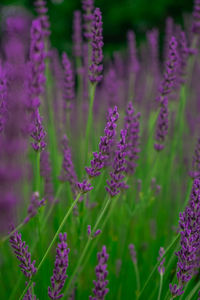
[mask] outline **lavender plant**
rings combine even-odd
[[[199,88],[200,65],[199,40],[200,2],[195,0],[193,13],[185,22],[184,26],[177,25],[171,17],[167,18],[164,43],[160,48],[159,27],[147,32],[145,41],[139,43],[132,27],[128,32],[126,48],[109,56],[104,52],[103,25],[104,20],[103,7],[96,8],[93,0],[82,0],[82,11],[74,11],[72,43],[65,48],[61,56],[51,45],[49,37],[51,29],[46,0],[36,0],[34,4],[37,16],[33,17],[24,10],[2,15],[2,25],[0,59],[0,293],[0,299],[89,299],[93,300],[108,299],[165,300],[177,298],[191,300],[199,298],[200,236],[200,223],[199,108]],[[93,288],[94,268],[96,273]]]

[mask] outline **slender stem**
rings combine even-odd
[[[70,277],[69,283],[68,284],[64,292],[64,295],[70,287],[74,279],[74,278],[77,274],[84,260],[85,256],[88,251],[88,249],[92,241],[92,238],[89,238],[83,250],[80,258],[78,262],[74,271]],[[99,224],[105,213],[105,212],[111,201],[111,197],[109,197],[105,204],[105,205],[102,210],[94,226],[92,231],[91,235],[92,237],[97,228]]]
[[[62,229],[65,223],[68,218],[74,207],[77,203],[81,195],[81,193],[79,193],[74,201],[68,210],[62,221],[53,238],[44,255],[37,268],[37,273],[38,273],[47,256],[51,249],[54,243]],[[24,296],[26,292],[30,286],[32,282],[32,279],[31,279],[24,290],[19,299],[19,300],[23,299]]]
[[[160,277],[160,285],[159,289],[158,300],[162,299],[161,298],[162,289],[163,283],[163,275],[161,272]]]
[[[89,96],[90,100],[89,107],[88,118],[86,128],[85,145],[85,165],[87,165],[88,153],[89,138],[90,138],[91,129],[93,118],[93,105],[95,96],[96,84],[91,84],[90,87],[89,92],[90,92]]]
[[[151,279],[153,275],[161,261],[166,255],[172,247],[176,242],[180,236],[178,233],[177,235],[171,243],[166,250],[164,256],[163,254],[162,258],[160,258],[154,267],[148,278],[145,283],[142,290],[139,295],[138,299],[140,298],[149,282]]]
[[[137,263],[134,263],[134,266],[136,277],[137,288],[136,297],[138,299],[140,288],[140,278],[139,274],[138,267]]]
[[[195,293],[196,293],[199,288],[200,290],[200,282],[198,282],[195,287],[194,287],[190,293],[186,298],[186,300],[190,300],[195,299],[193,297]]]

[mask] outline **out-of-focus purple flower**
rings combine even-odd
[[[75,97],[74,84],[74,80],[71,63],[66,53],[64,52],[62,56],[62,62],[64,69],[64,92],[63,97],[65,101],[67,110],[71,109],[71,104],[72,106],[71,99],[72,101]]]
[[[44,0],[35,0],[34,5],[35,5],[35,9],[38,14],[39,18],[41,22],[43,34],[48,37],[50,34],[50,27],[49,18],[47,14],[48,10],[47,6],[46,5],[46,1]]]
[[[5,124],[7,112],[7,90],[8,86],[6,74],[4,69],[3,68],[1,61],[0,62],[0,133],[2,132]]]
[[[68,266],[68,255],[70,250],[67,246],[66,239],[67,241],[67,235],[65,232],[64,234],[60,233],[59,236],[60,244],[59,242],[56,249],[56,253],[55,266],[53,271],[53,275],[51,278],[51,287],[48,287],[48,294],[50,298],[54,300],[59,299],[63,297],[63,294],[61,294],[61,291],[65,283],[65,281],[67,277],[66,273]]]
[[[28,246],[26,246],[25,242],[22,241],[21,234],[20,234],[16,231],[10,238],[9,242],[10,242],[11,247],[12,247],[17,258],[20,262],[20,264],[19,266],[22,272],[25,276],[27,279],[31,279],[32,277],[36,272],[37,271],[35,267],[35,259],[32,263],[31,260],[31,255],[28,251]]]
[[[126,115],[124,121],[124,128],[127,132],[126,141],[127,146],[126,151],[127,156],[126,161],[127,166],[126,169],[126,173],[129,174],[134,174],[137,165],[136,162],[138,159],[138,153],[140,152],[139,143],[139,130],[140,132],[139,123],[140,113],[135,114],[135,112],[133,106],[131,102],[129,102],[126,111]]]
[[[187,66],[187,62],[189,55],[190,49],[188,48],[187,43],[186,36],[184,31],[181,31],[180,36],[180,43],[179,60],[179,67],[180,83],[184,83],[185,82],[186,70]]]
[[[88,225],[87,229],[87,233],[89,237],[91,234],[91,225]]]
[[[51,202],[53,201],[53,187],[51,173],[52,173],[51,164],[50,166],[49,152],[45,151],[42,151],[40,159],[40,171],[41,175],[44,179],[44,196],[46,201],[46,199]]]
[[[102,246],[102,251],[97,254],[98,261],[98,265],[96,267],[96,276],[97,280],[95,281],[93,281],[95,287],[93,290],[94,297],[90,296],[89,295],[89,300],[102,300],[104,299],[106,294],[108,293],[109,289],[107,288],[106,287],[108,283],[108,280],[106,280],[108,274],[107,267],[107,263],[109,256],[106,251],[106,246]]]
[[[105,136],[101,137],[101,139],[99,145],[99,153],[95,152],[93,152],[93,160],[91,160],[91,167],[87,167],[85,168],[87,173],[88,173],[89,177],[96,177],[100,175],[101,174],[101,170],[105,165],[106,161],[108,158],[110,154],[114,139],[116,135],[116,123],[119,117],[119,116],[116,105],[114,109],[109,109],[106,127],[105,128],[104,130]]]
[[[152,72],[154,77],[156,87],[159,82],[160,73],[159,66],[159,33],[158,29],[155,28],[148,32],[147,31],[147,36],[149,48],[150,54],[150,60],[151,68],[150,72]]]
[[[174,22],[172,18],[170,17],[169,16],[166,20],[165,36],[164,45],[164,60],[165,62],[168,58],[169,54],[169,45],[171,38],[174,33]]]
[[[44,89],[44,85],[46,80],[44,72],[45,72],[45,60],[44,62],[45,56],[44,47],[43,34],[42,29],[41,22],[39,19],[35,19],[32,23],[31,30],[31,37],[30,54],[29,75],[28,79],[29,97],[29,102],[28,107],[31,111],[35,111],[39,106],[40,105],[40,101],[39,96],[43,93]]]
[[[40,114],[39,115],[39,110],[37,109],[34,120],[32,124],[31,133],[31,137],[33,138],[34,142],[31,143],[31,144],[33,148],[36,152],[45,150],[46,144],[44,140],[46,135],[46,133],[44,129],[42,124],[42,120]]]
[[[114,68],[110,68],[106,76],[105,77],[105,87],[108,104],[108,107],[112,107],[119,104],[119,92],[118,88],[119,84],[118,82],[117,75]]]
[[[101,232],[100,228],[99,230],[98,228],[94,233],[93,237],[94,237],[98,236]]]
[[[129,245],[129,249],[131,257],[131,258],[134,264],[137,264],[137,255],[135,250],[135,246],[132,244]]]
[[[192,170],[189,174],[191,177],[195,179],[196,178],[200,177],[200,137],[197,142],[197,143],[194,154],[192,162]]]
[[[165,258],[163,258],[160,263],[158,267],[158,273],[159,271],[160,275],[163,275],[165,272],[164,262],[165,264]],[[159,255],[158,260],[159,260],[164,256],[165,252],[164,248],[162,247],[160,247],[159,251]]]
[[[81,57],[82,55],[82,34],[81,17],[81,12],[77,10],[78,11],[74,11],[73,26],[73,48],[75,57]]]
[[[180,246],[181,244],[181,249],[176,253],[175,253],[178,258],[177,269],[177,278],[179,283],[178,288],[175,284],[175,286],[170,285],[171,294],[176,296],[183,293],[183,289],[186,283],[191,280],[194,275],[197,274],[200,266],[200,258],[199,254],[200,244],[200,187],[200,178],[194,180],[189,202],[183,213],[180,213],[179,222],[180,231],[181,237]]]
[[[113,171],[109,173],[111,178],[110,182],[109,180],[106,181],[108,186],[107,185],[106,190],[110,195],[112,197],[113,197],[119,193],[123,189],[127,189],[128,185],[123,181],[124,177],[125,177],[123,173],[125,172],[126,168],[126,162],[125,158],[126,154],[126,147],[127,147],[125,139],[127,134],[127,130],[121,130],[121,138],[117,146],[117,151],[116,151],[113,163]]]
[[[200,0],[196,0],[194,1],[193,16],[193,20],[192,29],[193,33],[198,34],[200,33]]]
[[[165,138],[168,132],[168,100],[166,96],[165,96],[162,101],[159,114],[157,121],[156,130],[156,137],[155,135],[156,142],[154,145],[155,150],[160,151],[164,148],[164,144]]]
[[[93,0],[82,0],[82,7],[84,12],[83,17],[84,22],[83,26],[84,30],[84,36],[87,40],[91,40],[92,38],[92,31],[91,26],[92,28],[93,15],[94,5]]]
[[[38,210],[41,206],[45,205],[45,199],[40,200],[39,198],[39,194],[40,193],[37,192],[33,193],[31,198],[31,202],[28,208],[28,214],[24,221],[25,224],[29,222],[29,220],[35,216],[38,212]]]
[[[103,77],[102,75],[103,67],[102,61],[103,59],[103,53],[102,48],[104,44],[103,41],[103,37],[102,33],[103,29],[102,25],[103,25],[101,12],[99,8],[96,8],[94,12],[94,19],[92,23],[92,39],[91,43],[92,49],[92,57],[91,59],[92,63],[89,68],[89,69],[91,73],[89,76],[90,81],[93,83],[97,83],[101,81]]]
[[[85,43],[83,45],[83,95],[84,99],[88,99],[88,75],[89,71],[88,60],[88,45],[89,44]]]
[[[139,62],[137,58],[136,48],[135,33],[132,31],[128,31],[127,36],[128,43],[129,59],[129,72],[132,73],[136,74],[139,70],[140,66],[139,67]]]
[[[83,182],[78,182],[77,185],[79,189],[82,194],[86,193],[92,190],[94,188],[90,185],[92,184],[86,180],[83,180]]]
[[[72,192],[74,197],[76,197],[77,193],[77,178],[72,160],[71,150],[70,149],[67,137],[68,136],[64,135],[62,140],[63,152],[63,158],[61,174],[60,173],[59,179],[63,182],[69,182],[71,187]]]
[[[177,42],[175,37],[173,35],[172,37],[169,44],[169,54],[168,59],[166,62],[165,70],[164,75],[163,82],[162,80],[161,85],[159,89],[160,95],[158,98],[158,100],[161,104],[163,100],[163,97],[171,93],[175,83],[176,77],[176,73],[178,61],[177,46]]]
[[[179,296],[181,296],[184,292],[182,289],[182,287],[178,287],[176,284],[172,285],[171,282],[169,286],[172,296],[174,297],[172,298]]]

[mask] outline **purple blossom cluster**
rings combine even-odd
[[[108,293],[109,289],[107,288],[106,287],[108,283],[108,280],[106,280],[108,274],[107,267],[107,263],[109,256],[106,251],[106,246],[102,246],[102,251],[97,254],[98,261],[98,265],[96,267],[96,276],[97,280],[95,281],[93,281],[95,287],[93,290],[94,297],[90,296],[89,299],[90,300],[102,300],[104,299],[106,294]]]
[[[65,107],[67,110],[72,108],[71,107],[72,103],[70,102],[75,98],[74,85],[74,81],[72,69],[71,63],[66,53],[63,53],[62,58],[62,62],[64,69],[64,90],[63,97],[65,101]]]
[[[31,129],[31,137],[33,138],[34,142],[31,143],[32,146],[35,151],[37,152],[41,151],[40,152],[44,150],[46,146],[46,143],[44,139],[45,139],[46,133],[43,127],[42,123],[42,119],[40,115],[38,108],[35,113],[35,117],[32,124]]]
[[[104,130],[105,135],[100,139],[99,148],[99,153],[95,152],[93,152],[93,160],[91,160],[91,167],[86,167],[86,171],[90,178],[91,177],[96,177],[100,175],[101,174],[101,170],[105,165],[111,153],[111,149],[113,146],[114,141],[116,134],[116,123],[119,117],[118,111],[116,106],[115,105],[114,109],[109,109],[108,114],[107,122],[106,126]]]
[[[83,17],[84,22],[83,26],[84,32],[84,36],[87,40],[91,40],[92,38],[92,30],[91,30],[93,18],[94,2],[93,0],[82,0],[82,7],[84,12]]]
[[[137,264],[137,255],[134,244],[130,244],[129,247],[130,255],[132,260],[134,264]]]
[[[200,32],[200,2],[199,0],[195,0],[194,2],[193,17],[192,31],[196,34],[199,34]]]
[[[44,199],[40,200],[39,195],[39,194],[40,193],[37,192],[33,193],[33,194],[31,198],[31,202],[29,206],[27,211],[28,213],[27,217],[25,218],[24,223],[28,223],[30,219],[34,217],[38,212],[38,210],[41,206],[45,205],[45,201]]]
[[[189,202],[183,213],[180,213],[179,223],[181,238],[180,244],[181,248],[176,254],[178,258],[177,269],[177,277],[179,284],[175,285],[170,284],[170,289],[173,296],[178,296],[183,294],[184,290],[183,290],[186,283],[191,280],[194,275],[197,274],[200,266],[200,251],[199,253],[200,245],[200,178],[194,180]]]
[[[125,130],[121,130],[121,135],[120,133],[121,138],[117,146],[117,151],[116,151],[113,163],[113,170],[110,174],[111,179],[106,181],[108,186],[107,185],[106,190],[110,195],[112,197],[113,197],[119,193],[123,189],[128,189],[128,185],[122,180],[126,177],[123,173],[126,171],[126,161],[125,157],[127,153],[126,152],[127,145],[126,142],[125,137],[126,139],[127,131]]]
[[[44,36],[48,37],[50,34],[50,24],[48,14],[47,16],[48,9],[46,5],[46,1],[44,0],[35,0],[34,5],[35,5],[35,9],[37,13],[41,23],[42,29]]]
[[[158,267],[158,273],[159,271],[160,275],[163,275],[165,273],[165,269],[164,265],[165,261],[165,257],[164,259],[163,257],[165,253],[165,251],[163,247],[160,247],[159,251],[159,255],[158,260],[162,259],[160,262],[159,266]]]
[[[24,241],[22,241],[21,234],[16,231],[10,238],[10,244],[13,249],[15,254],[17,258],[20,262],[20,264],[19,266],[22,272],[25,276],[27,279],[31,279],[32,277],[36,272],[37,271],[35,267],[35,259],[32,263],[31,260],[31,255],[28,251],[28,245],[27,247]]]
[[[60,233],[59,236],[60,244],[59,242],[56,249],[56,253],[55,266],[53,271],[53,275],[51,278],[51,287],[48,287],[48,294],[50,298],[50,299],[54,300],[59,299],[63,297],[63,295],[61,292],[64,286],[66,278],[67,278],[66,272],[68,267],[68,255],[70,250],[67,246],[66,239],[67,241],[67,235],[65,232],[64,234]]]
[[[166,136],[168,132],[168,114],[169,116],[168,107],[168,98],[165,96],[162,101],[159,114],[158,116],[156,128],[156,137],[155,135],[156,142],[154,145],[155,150],[160,151],[164,148],[164,143]]]
[[[102,61],[103,59],[103,53],[102,48],[104,44],[103,41],[103,37],[102,33],[103,29],[103,25],[101,12],[99,8],[95,8],[94,15],[92,25],[92,39],[91,43],[92,49],[92,57],[91,59],[92,63],[89,68],[89,69],[91,73],[89,76],[90,81],[93,83],[97,83],[101,81],[103,77],[102,75],[103,67]]]
[[[138,159],[138,153],[140,152],[139,143],[139,130],[140,132],[139,123],[140,113],[135,114],[135,112],[133,106],[131,102],[129,102],[126,111],[126,115],[124,121],[124,128],[127,132],[126,141],[127,148],[126,146],[126,168],[125,172],[130,175],[134,174],[137,165],[136,162]]]
[[[78,11],[74,11],[73,26],[73,49],[75,57],[81,57],[82,55],[82,31],[81,20],[81,12],[77,10]]]

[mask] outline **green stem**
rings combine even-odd
[[[162,289],[163,283],[163,275],[161,272],[160,277],[160,285],[159,289],[158,300],[162,299],[161,298]]]
[[[140,278],[139,274],[138,267],[137,263],[134,263],[134,267],[136,276],[137,289],[136,294],[136,298],[138,299],[140,288]]]
[[[139,295],[138,299],[140,298],[149,282],[151,279],[154,273],[157,269],[157,268],[161,261],[167,254],[172,247],[176,242],[180,236],[178,233],[177,235],[171,243],[166,250],[164,256],[163,254],[162,258],[160,258],[154,267],[148,278],[145,283],[142,290]]]
[[[52,240],[44,255],[37,268],[37,273],[38,273],[45,260],[51,249],[54,243],[62,229],[65,223],[68,218],[74,207],[77,203],[81,195],[80,193],[79,193],[74,201],[68,210],[61,223]],[[24,296],[30,286],[32,282],[32,279],[31,279],[24,290],[19,299],[19,300],[23,299]]]
[[[199,288],[200,290],[200,281],[192,290],[188,296],[187,295],[186,300],[190,300],[195,299],[193,297],[195,293],[196,293]]]
[[[70,287],[73,282],[74,278],[78,272],[84,260],[85,256],[88,251],[88,249],[92,241],[92,238],[89,238],[86,244],[84,249],[83,250],[80,258],[74,271],[71,276],[68,284],[64,292],[64,296],[65,295],[67,291]],[[105,204],[105,205],[102,210],[94,226],[92,231],[91,235],[92,237],[96,230],[108,207],[111,201],[111,197],[109,197]]]
[[[93,118],[93,105],[95,96],[96,84],[91,84],[90,87],[89,92],[89,96],[90,100],[89,107],[88,118],[86,128],[85,145],[85,165],[87,165],[88,155],[88,149],[89,141],[91,130]]]

